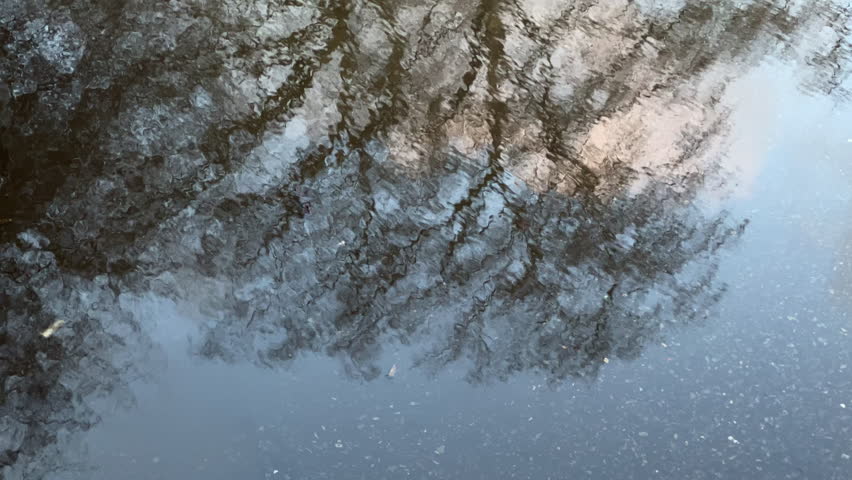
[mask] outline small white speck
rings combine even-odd
[[[850,459],[850,455],[843,453],[845,454],[841,454],[841,458],[845,460],[849,460]]]
[[[844,409],[846,408],[846,404],[844,403],[840,403],[840,407]]]
[[[274,469],[272,473],[274,474],[278,474],[279,470],[275,469]]]
[[[65,324],[64,320],[55,320],[48,328],[41,332],[41,336],[45,338],[49,338],[51,336],[61,327]]]
[[[338,439],[334,445],[336,449],[337,448],[339,449],[344,447],[344,445],[342,441]]]
[[[740,442],[732,436],[728,436],[728,440],[734,444],[740,444]]]
[[[606,357],[604,357],[603,362],[608,364],[609,363],[609,359]]]
[[[337,245],[339,247],[341,247],[346,245],[346,242],[344,240],[340,241]]]
[[[638,432],[638,435],[641,437],[648,437],[648,432],[640,431],[642,432]]]

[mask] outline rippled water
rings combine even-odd
[[[0,476],[10,479],[443,478],[846,478],[852,467],[851,297],[852,111],[848,104],[852,6],[842,1],[439,0],[432,2],[177,0],[97,1],[0,0]]]

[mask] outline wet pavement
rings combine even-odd
[[[852,107],[849,103],[852,7],[843,1],[735,2],[498,0],[417,2],[305,1],[0,1],[0,476],[4,479],[377,479],[420,478],[847,479],[852,472]]]

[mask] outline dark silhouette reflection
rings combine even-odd
[[[280,366],[307,349],[341,357],[353,375],[373,379],[387,367],[375,364],[383,344],[399,342],[422,346],[416,362],[435,371],[461,358],[470,361],[469,379],[479,382],[534,368],[553,380],[593,376],[608,357],[633,358],[668,328],[702,319],[725,288],[714,281],[716,252],[743,231],[744,222],[697,208],[699,195],[725,195],[730,167],[725,155],[730,113],[722,100],[728,83],[769,54],[801,64],[803,89],[845,99],[850,9],[830,2],[693,2],[654,6],[649,2],[549,1],[326,2],[66,1],[0,1],[0,243],[2,416],[0,462],[9,478],[34,478],[66,462],[55,445],[96,422],[91,399],[119,394],[150,345],[138,318],[123,310],[118,295],[149,293],[192,304],[206,319],[201,355]],[[59,318],[67,323],[51,338],[39,334]]]
[[[27,234],[21,236],[20,245],[4,245],[0,251],[0,342],[0,377],[3,382],[0,395],[0,467],[18,464],[16,469],[0,471],[7,478],[38,478],[47,473],[57,474],[84,470],[85,464],[73,436],[76,432],[88,430],[100,420],[92,402],[128,407],[133,401],[127,388],[128,383],[144,376],[146,368],[141,365],[151,348],[148,338],[140,333],[140,326],[134,318],[117,308],[116,297],[106,276],[86,280],[59,272],[53,255],[41,248],[47,241],[43,236]],[[72,319],[53,331],[50,326],[63,318]]]

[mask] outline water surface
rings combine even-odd
[[[0,1],[0,373],[0,476],[10,479],[593,478],[846,478],[852,469],[852,323],[852,178],[852,110],[849,99],[850,7],[843,2],[440,0],[430,4],[374,1],[15,1]]]

